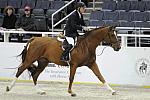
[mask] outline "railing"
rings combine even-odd
[[[150,28],[132,28],[128,27],[130,28],[117,27],[116,29],[119,31],[118,36],[119,37],[121,37],[121,41],[120,39],[122,46],[123,47],[128,47],[127,43],[128,44],[127,40],[129,39],[127,39],[128,37],[139,38],[139,40],[139,41],[135,41],[135,44],[138,44],[139,48],[141,43],[142,43],[141,40],[140,42],[141,38],[145,37],[143,38],[149,38],[148,40],[150,41],[150,35],[145,35],[141,33],[144,31],[150,31]],[[38,32],[24,31],[18,31],[14,30],[16,31],[6,30],[0,30],[0,33],[3,33],[4,35],[4,42],[9,42],[9,35],[12,33],[25,34],[23,33],[34,34],[42,34],[42,36],[48,36],[49,34],[53,35],[57,35],[61,32]],[[127,33],[122,34],[121,31],[128,30],[129,30],[129,29],[134,31],[138,33],[136,34],[125,34]],[[91,28],[95,28],[93,27],[88,27]],[[134,46],[137,47],[137,45]]]
[[[54,25],[54,15],[55,15],[62,10],[75,1],[76,0],[71,0],[71,1],[62,7],[52,14],[52,33],[54,30],[55,25],[56,26],[67,18],[73,13],[75,12],[75,10],[66,16],[62,19],[56,23]]]

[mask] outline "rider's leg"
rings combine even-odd
[[[69,53],[73,46],[71,45],[73,44],[68,44],[65,49],[61,57],[61,60],[67,60],[65,61],[69,60],[69,56],[68,58],[69,54]]]
[[[66,39],[68,43],[67,45],[66,43],[65,49],[61,57],[61,60],[67,60],[65,61],[69,60],[69,53],[72,48],[74,45],[74,39],[71,37],[66,37]]]

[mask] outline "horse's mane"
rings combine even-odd
[[[95,28],[89,31],[85,32],[85,34],[81,36],[80,37],[78,42],[80,42],[92,33],[94,32],[92,31],[96,31],[94,30],[105,28],[105,26],[100,27],[96,28]]]
[[[96,28],[95,28],[91,30],[86,32],[83,36],[85,38],[89,35],[94,31],[98,29],[101,29],[106,27],[104,26]]]

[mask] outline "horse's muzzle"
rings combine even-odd
[[[121,49],[120,42],[119,44],[117,43],[115,44],[113,44],[112,47],[114,50],[115,51],[119,51]]]
[[[118,51],[122,48],[117,48],[113,50]]]

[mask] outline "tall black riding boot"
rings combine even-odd
[[[73,46],[70,44],[68,44],[66,48],[62,54],[61,58],[59,59],[63,61],[68,61],[69,59],[69,53]]]

